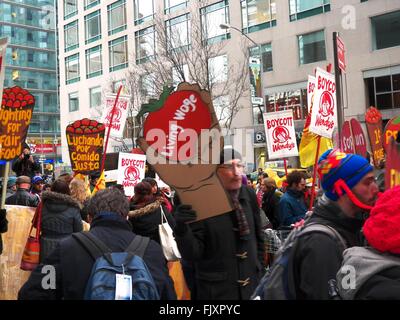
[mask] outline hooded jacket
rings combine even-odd
[[[377,251],[371,247],[353,247],[344,251],[342,268],[337,272],[337,285],[340,297],[345,300],[364,299],[384,300],[389,299],[400,299],[400,257],[387,253],[382,253]],[[353,269],[349,269],[349,265]]]
[[[297,299],[307,299],[326,300],[330,299],[328,280],[336,279],[336,275],[342,264],[343,256],[342,257],[343,249],[336,240],[332,238],[327,234],[314,232],[299,238],[294,254],[293,265],[294,272],[292,281],[294,282]],[[312,215],[305,223],[317,223],[330,226],[340,234],[346,243],[347,247],[362,246],[361,228],[363,223],[362,219],[351,218],[345,215],[337,204],[324,195],[319,200]]]
[[[163,204],[164,203],[162,198],[158,198],[153,202],[148,204],[143,207],[139,207],[131,204],[131,210],[129,213],[129,220],[132,225],[132,231],[137,234],[148,237],[160,244],[159,230],[158,225],[162,224],[161,223],[161,206],[167,219],[167,220],[173,230],[175,226],[175,222],[173,218],[166,208]]]
[[[43,206],[42,211],[40,251],[40,261],[43,261],[57,245],[61,240],[67,237],[72,233],[82,231],[83,226],[80,211],[80,204],[69,195],[49,191],[45,191],[42,195]]]

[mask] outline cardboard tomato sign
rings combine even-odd
[[[145,176],[146,156],[142,154],[123,153],[119,153],[118,168],[118,174],[117,183],[123,185],[124,189],[126,195],[130,197],[134,195],[134,188]]]
[[[101,122],[105,125],[107,129],[111,127],[110,135],[114,137],[118,137],[122,138],[125,125],[127,117],[130,96],[124,96],[120,95],[117,103],[114,110],[114,115],[112,118],[112,124],[111,121],[112,111],[115,103],[116,95],[110,95],[106,97],[106,105],[102,115]]]
[[[365,136],[362,128],[360,123],[355,119],[351,119],[350,122],[352,131],[353,139],[354,139],[355,153],[363,157],[366,157],[367,153],[367,149]]]
[[[400,143],[395,141],[394,137],[390,137],[386,150],[387,154],[386,158],[385,179],[385,189],[393,188],[395,186],[400,185]]]
[[[310,131],[324,137],[331,138],[335,127],[337,124],[336,89],[335,80],[335,76],[319,68],[317,68],[316,77],[316,82],[312,112],[311,118]]]
[[[383,143],[385,150],[387,150],[392,137],[396,140],[400,130],[400,115],[398,115],[390,120],[387,124],[385,128],[384,134],[384,138]]]
[[[0,159],[3,160],[9,161],[19,156],[22,152],[22,147],[27,135],[29,125],[31,121],[34,106],[35,102],[35,98],[26,90],[16,86],[14,87],[5,89],[2,96],[2,100],[0,112]]]
[[[380,162],[384,159],[385,154],[384,153],[382,135],[382,117],[380,112],[376,108],[371,106],[372,107],[368,108],[365,116],[366,126],[372,152],[372,155],[375,167],[378,167]]]
[[[72,168],[75,173],[80,173],[88,175],[100,171],[101,160],[103,153],[103,149],[105,129],[104,124],[100,123],[95,120],[85,119],[78,120],[66,127],[66,134]]]
[[[267,140],[268,156],[269,159],[277,159],[290,157],[298,155],[298,151],[294,126],[293,113],[290,109],[289,111],[283,111],[271,113],[264,113],[264,124],[266,135]]]
[[[143,106],[138,114],[139,118],[148,113],[143,125],[143,135],[137,139],[137,143],[146,154],[147,160],[163,181],[176,191],[182,203],[191,205],[197,213],[197,219],[201,220],[217,215],[229,212],[233,209],[229,196],[223,187],[216,173],[220,155],[223,148],[223,141],[218,120],[215,114],[210,93],[202,89],[196,84],[189,84],[184,82],[179,85],[175,92],[172,88],[165,88],[158,101],[153,100]]]
[[[354,146],[353,137],[350,126],[350,122],[349,121],[345,121],[343,124],[342,131],[342,135],[341,148],[343,152],[348,153],[354,153],[355,151]]]

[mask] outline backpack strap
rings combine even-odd
[[[111,250],[99,239],[91,233],[89,232],[81,232],[77,233],[73,233],[72,236],[74,238],[78,241],[78,243],[82,245],[92,257],[95,260],[99,257],[103,255],[111,252]]]
[[[139,235],[136,235],[132,242],[129,245],[125,250],[125,252],[131,253],[134,255],[140,256],[142,259],[145,252],[150,241],[150,238],[147,237],[143,237]]]
[[[346,250],[348,246],[347,246],[346,242],[342,236],[341,237],[340,233],[330,226],[317,223],[313,223],[305,226],[298,236],[302,236],[309,233],[318,232],[327,234],[338,242],[340,246],[343,250],[342,251]]]

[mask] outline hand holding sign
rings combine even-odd
[[[158,101],[154,101],[144,106],[138,116],[150,111],[150,113],[145,120],[143,130],[144,137],[140,137],[137,141],[139,145],[146,154],[148,162],[152,165],[159,175],[165,182],[176,190],[183,203],[192,205],[197,212],[199,219],[231,211],[232,208],[225,191],[216,175],[217,163],[219,159],[219,155],[223,147],[219,124],[215,114],[209,92],[200,89],[199,85],[192,85],[182,82],[174,93],[171,88],[165,88]],[[203,201],[207,197],[210,201]]]

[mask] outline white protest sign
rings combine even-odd
[[[119,153],[118,168],[118,176],[117,183],[123,185],[125,192],[126,196],[134,196],[134,187],[144,178],[145,174],[146,156],[141,154]]]
[[[337,116],[336,93],[335,76],[319,68],[317,68],[316,77],[316,82],[313,105],[309,130],[314,133],[327,138],[332,138],[333,132],[336,125],[337,127]]]
[[[295,132],[294,125],[293,112],[291,109],[286,111],[282,111],[270,113],[264,113],[264,123],[266,135],[268,152],[268,159],[280,159],[299,155],[298,154],[298,151]]]
[[[315,91],[315,84],[316,78],[312,76],[309,75],[308,77],[307,92],[307,104],[308,112],[310,112],[310,110],[312,102],[312,98]]]
[[[116,105],[113,117],[112,116],[112,111],[115,103],[116,95],[108,95],[106,97],[105,108],[102,115],[101,122],[106,126],[107,130],[110,126],[111,116],[112,118],[112,122],[110,136],[122,138],[123,136],[123,131],[125,126],[129,105],[130,96],[126,96],[120,95],[118,99],[117,105]]]

